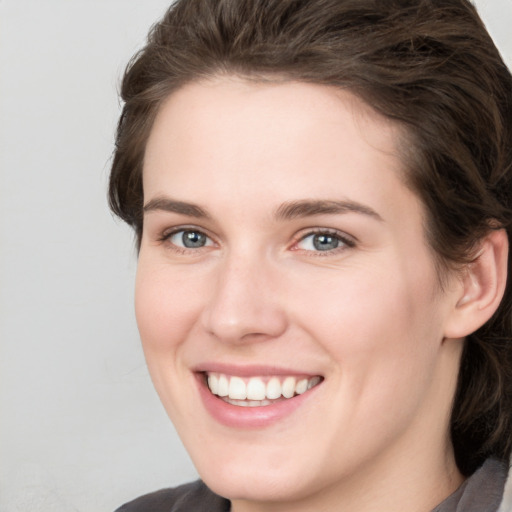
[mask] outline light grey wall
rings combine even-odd
[[[151,387],[139,343],[132,307],[135,260],[130,232],[108,214],[105,193],[115,123],[120,110],[116,90],[124,64],[144,39],[148,27],[164,12],[168,0],[0,0],[0,511],[45,512],[108,512],[138,494],[195,478],[194,471]],[[478,4],[507,61],[512,64],[512,0],[480,0]]]

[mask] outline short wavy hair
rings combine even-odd
[[[124,106],[118,127],[110,179],[109,198],[111,210],[134,228],[139,246],[143,228],[143,201],[142,170],[146,142],[159,106],[176,89],[192,81],[227,73],[257,80],[296,80],[339,87],[353,92],[382,115],[401,125],[404,136],[402,155],[407,167],[406,183],[421,199],[427,210],[426,235],[438,262],[439,272],[473,260],[478,243],[491,229],[504,228],[511,234],[512,118],[512,77],[471,2],[465,0],[177,0],[151,30],[146,46],[131,60],[123,77],[121,92]],[[499,310],[484,326],[466,338],[451,419],[451,431],[457,464],[462,473],[469,476],[488,456],[509,459],[512,445],[512,287],[509,281]]]

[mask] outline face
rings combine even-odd
[[[419,460],[442,459],[447,450],[449,413],[460,353],[444,340],[443,330],[453,308],[452,294],[440,290],[432,254],[424,239],[422,203],[401,181],[403,170],[397,147],[398,131],[348,92],[303,83],[257,84],[234,78],[222,78],[188,85],[170,96],[159,112],[147,145],[143,176],[145,211],[136,287],[136,314],[148,366],[158,393],[203,479],[213,490],[232,499],[236,509],[254,501],[301,502],[343,491],[346,496],[385,475],[415,472]]]

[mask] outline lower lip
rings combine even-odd
[[[277,422],[290,415],[310,398],[320,384],[309,390],[305,393],[292,398],[283,400],[270,405],[255,407],[248,407],[236,406],[228,403],[217,396],[212,394],[206,384],[203,374],[198,374],[197,377],[199,388],[199,392],[206,409],[213,418],[220,423],[226,426],[234,428],[260,428],[272,425]]]

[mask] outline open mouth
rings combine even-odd
[[[321,376],[257,376],[245,378],[214,372],[205,372],[206,382],[210,392],[230,404],[243,407],[259,407],[271,405],[277,402],[290,399],[294,397],[305,393],[319,384],[323,380]]]

